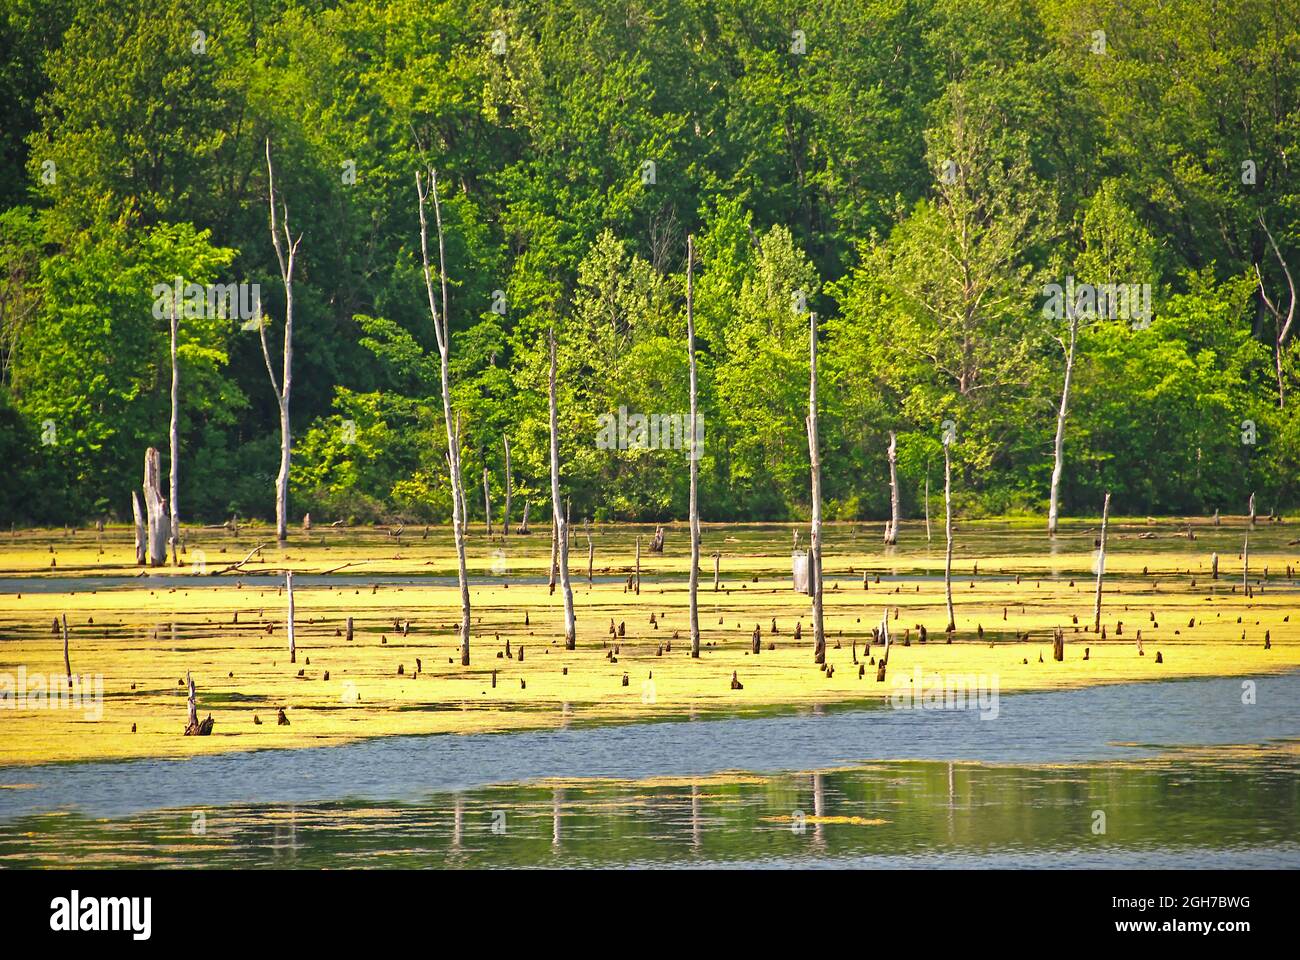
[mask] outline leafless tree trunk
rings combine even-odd
[[[1069,342],[1066,351],[1066,361],[1062,393],[1058,413],[1054,450],[1054,462],[1051,480],[1048,525],[1048,534],[1054,537],[1058,529],[1059,493],[1063,464],[1064,436],[1075,355],[1078,325],[1078,319],[1072,305],[1069,305]]]
[[[556,347],[554,327],[549,330],[550,365],[549,370],[549,412],[551,476],[553,519],[559,551],[559,572],[565,607],[565,647],[569,650],[576,650],[576,626],[569,572],[569,542],[567,522],[560,503],[558,421],[556,378]]]
[[[192,731],[196,731],[199,725],[197,717],[197,707],[196,688],[191,673],[187,671],[187,686],[188,690],[187,705],[187,722],[186,733],[188,734]]]
[[[1097,577],[1094,610],[1094,632],[1099,633],[1100,629],[1101,606],[1105,563],[1105,556],[1108,520],[1109,507],[1111,496],[1109,491],[1104,496],[1103,511],[1097,565]]]
[[[290,402],[292,387],[293,327],[293,273],[297,250],[302,238],[301,234],[294,240],[289,229],[287,204],[281,203],[282,223],[277,223],[276,202],[270,142],[269,137],[266,142],[266,153],[268,173],[268,203],[270,211],[270,231],[285,291],[285,319],[281,377],[278,383],[271,361],[265,334],[265,319],[259,316],[259,335],[267,371],[278,402],[281,434],[281,450],[280,465],[276,483],[276,506],[277,540],[282,543],[287,541],[288,519],[288,489],[291,455]],[[283,230],[284,244],[280,239]]]
[[[61,622],[63,646],[63,653],[65,664],[65,672],[67,679],[67,684],[70,689],[73,685],[73,677],[70,665],[69,648],[69,636],[66,613],[61,615]]]
[[[929,507],[930,486],[929,469],[929,464],[927,461],[927,471],[925,481],[925,515],[927,543],[932,541]]]
[[[483,483],[485,510],[486,535],[490,538],[492,534],[491,512],[490,499],[489,472],[486,466],[483,471]]]
[[[290,658],[290,663],[296,663],[295,613],[293,587],[293,571],[286,571],[286,586],[288,610],[287,615],[287,630]]]
[[[697,423],[697,375],[693,312],[693,235],[687,235],[687,327],[690,391],[690,425],[689,430],[690,492],[691,564],[689,576],[689,614],[692,658],[700,658],[700,635],[698,605],[698,593],[700,546],[700,522],[698,504],[698,459],[700,452],[696,447],[698,438]]]
[[[1249,495],[1248,506],[1248,517],[1249,525],[1253,528],[1256,523],[1256,512],[1255,493],[1253,492]]]
[[[947,631],[950,634],[955,631],[955,616],[952,595],[951,573],[953,550],[952,506],[951,495],[951,468],[950,441],[946,435],[943,443],[944,455],[946,551],[945,560],[945,593],[948,618]]]
[[[512,489],[512,479],[510,459],[510,447],[508,437],[503,435],[503,442],[505,461],[505,504],[503,520],[503,538],[508,538],[510,531],[510,524]]]
[[[594,546],[591,537],[590,532],[586,532],[586,536],[588,548],[588,579],[589,589],[593,584],[594,550]]]
[[[553,595],[557,583],[558,571],[558,526],[553,522],[552,527],[551,548],[549,574],[549,595]]]
[[[134,541],[137,564],[143,566],[147,561],[147,539],[145,523],[143,518],[138,496],[135,491],[132,491],[132,510],[134,522]]]
[[[891,519],[886,531],[884,542],[890,545],[896,544],[900,519],[900,504],[897,471],[897,455],[896,432],[891,430],[889,434],[888,459],[890,479]]]
[[[825,662],[825,640],[823,620],[823,588],[821,572],[821,538],[822,528],[821,505],[821,477],[818,432],[817,385],[817,315],[810,312],[810,377],[809,412],[806,421],[810,458],[812,512],[808,563],[812,587],[813,605],[814,663],[821,664]]]
[[[1258,219],[1282,268],[1290,293],[1290,304],[1284,321],[1280,307],[1270,300],[1265,290],[1263,278],[1258,264],[1255,265],[1261,296],[1268,310],[1273,314],[1277,327],[1275,338],[1275,364],[1279,395],[1279,408],[1285,408],[1285,392],[1283,372],[1283,350],[1290,336],[1296,308],[1296,289],[1292,275],[1261,213]]]
[[[634,581],[635,587],[635,593],[639,596],[640,590],[640,560],[641,556],[640,539],[639,534],[636,539],[635,566],[635,577]]]
[[[169,434],[170,444],[170,497],[169,501],[170,521],[170,535],[174,562],[178,564],[177,551],[180,541],[180,521],[178,504],[179,474],[179,428],[178,424],[179,408],[179,372],[177,354],[178,324],[177,306],[173,296],[170,311],[171,409]]]
[[[457,492],[460,502],[460,513],[462,520],[462,528],[466,542],[468,538],[469,522],[469,514],[468,505],[465,493],[463,468],[458,471],[460,478],[460,484],[457,488]],[[455,416],[455,436],[458,446],[458,456],[459,452],[460,439],[462,435],[461,424],[461,416],[458,411]],[[450,477],[450,460],[448,460],[449,475]]]
[[[427,171],[428,189],[432,196],[437,230],[442,311],[440,315],[435,297],[428,252],[426,202],[426,192],[423,180],[417,171],[416,181],[421,234],[421,249],[426,291],[440,356],[440,375],[448,453],[449,475],[452,487],[454,537],[458,556],[458,577],[461,596],[462,618],[460,634],[461,642],[461,665],[470,665],[470,600],[465,557],[465,537],[464,488],[461,476],[459,424],[452,416],[449,377],[449,340],[450,336],[444,236],[442,227],[436,174],[431,168]]]
[[[148,516],[148,541],[151,566],[162,566],[166,564],[169,523],[166,515],[165,504],[161,495],[160,456],[156,448],[148,447],[145,456],[143,485],[146,511]]]

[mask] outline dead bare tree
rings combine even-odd
[[[888,460],[890,479],[891,521],[887,527],[884,540],[885,544],[891,545],[896,544],[900,519],[900,509],[899,488],[897,474],[897,453],[896,432],[891,430],[889,434],[890,440],[888,448]]]
[[[483,475],[483,483],[485,510],[485,516],[486,534],[489,539],[492,535],[491,511],[489,478],[489,470],[484,466]]]
[[[809,410],[806,420],[810,457],[812,513],[808,561],[813,604],[814,662],[822,665],[825,661],[825,640],[823,620],[823,591],[821,563],[821,538],[822,528],[821,505],[821,477],[818,432],[817,385],[817,315],[810,312],[810,377]]]
[[[565,607],[565,649],[576,650],[576,626],[572,592],[569,574],[569,541],[567,520],[560,501],[558,423],[556,379],[556,347],[554,327],[549,329],[549,411],[551,478],[553,513],[553,527],[559,552],[559,572]]]
[[[147,561],[147,539],[145,523],[142,514],[138,496],[133,489],[131,496],[134,531],[134,545],[137,565],[144,566]]]
[[[436,172],[430,167],[427,172],[428,189],[418,171],[415,177],[418,201],[422,260],[426,291],[440,356],[440,370],[444,417],[448,449],[447,460],[452,491],[453,528],[458,560],[458,577],[461,596],[462,618],[460,633],[461,645],[461,665],[470,665],[470,597],[467,576],[465,549],[464,489],[461,474],[459,426],[452,413],[449,380],[449,317],[444,235],[442,226]],[[426,197],[432,195],[437,233],[442,310],[440,314],[435,296],[428,252]]]
[[[268,202],[270,213],[270,231],[285,292],[285,317],[281,377],[278,382],[271,361],[265,333],[265,320],[262,315],[257,318],[260,341],[268,375],[277,399],[279,410],[281,441],[280,465],[276,483],[276,508],[277,540],[282,543],[287,541],[288,519],[288,488],[291,458],[290,401],[292,389],[293,325],[293,273],[296,255],[303,235],[294,240],[289,229],[287,204],[281,203],[282,221],[277,223],[276,202],[270,140],[265,141],[268,175]]]
[[[948,617],[947,632],[951,635],[955,630],[955,618],[952,594],[951,574],[953,551],[952,505],[951,494],[951,458],[950,451],[952,436],[946,432],[943,439],[944,461],[946,553],[945,558],[945,587],[946,605]]]
[[[687,235],[687,331],[689,366],[690,410],[689,444],[690,498],[691,565],[689,576],[689,616],[692,658],[700,658],[700,635],[698,605],[698,591],[700,548],[700,523],[698,503],[698,458],[700,453],[696,445],[698,441],[697,422],[697,378],[693,310],[693,235]]]
[[[503,538],[508,539],[510,532],[510,524],[512,489],[512,479],[510,457],[510,448],[508,436],[503,436],[503,441],[505,464],[505,503],[503,521]]]
[[[191,675],[187,670],[187,685],[188,689],[187,704],[187,718],[186,735],[192,735],[192,732],[196,733],[199,723],[197,717],[197,705],[195,685]]]
[[[1068,346],[1062,341],[1065,357],[1065,368],[1062,393],[1058,413],[1054,447],[1054,463],[1051,478],[1048,530],[1050,536],[1055,536],[1058,529],[1059,491],[1063,468],[1064,435],[1075,356],[1078,326],[1078,316],[1072,304],[1067,304],[1066,308],[1069,317]]]
[[[930,465],[927,460],[926,470],[925,487],[924,499],[925,497],[925,516],[927,543],[932,542],[929,506],[930,508],[930,482],[929,469]]]
[[[177,303],[172,295],[170,309],[171,409],[169,431],[170,450],[169,503],[171,551],[174,565],[179,565],[178,550],[180,542],[180,523],[178,503],[179,492],[179,437],[178,433],[179,401],[179,371],[177,354],[178,324]]]
[[[148,530],[149,562],[151,566],[162,566],[166,564],[169,527],[164,503],[161,493],[160,468],[160,458],[158,450],[153,447],[148,447],[145,454],[143,488],[145,503],[148,519]]]
[[[558,573],[558,526],[553,522],[551,529],[551,545],[548,587],[548,595],[553,595],[556,586]]]
[[[61,615],[61,626],[63,645],[63,654],[65,665],[65,672],[68,687],[72,689],[73,683],[73,676],[70,665],[69,646],[69,636],[67,620],[67,615],[65,613]]]
[[[286,571],[287,613],[287,635],[289,647],[290,663],[296,663],[295,609],[293,587],[293,571]]]
[[[1289,289],[1290,303],[1284,320],[1279,304],[1275,304],[1268,296],[1259,264],[1254,264],[1262,300],[1269,311],[1274,317],[1276,325],[1275,344],[1275,368],[1279,394],[1279,408],[1285,408],[1285,392],[1283,372],[1283,350],[1290,336],[1295,313],[1297,296],[1294,280],[1286,262],[1261,213],[1259,217],[1259,221],[1282,268]]]
[[[1105,557],[1109,507],[1111,496],[1109,490],[1104,497],[1102,521],[1100,536],[1098,542],[1097,576],[1094,609],[1094,632],[1099,633],[1100,629],[1101,608],[1105,563]]]

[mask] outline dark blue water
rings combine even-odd
[[[31,784],[29,788],[0,790],[0,820],[72,807],[92,816],[119,817],[155,809],[243,804],[312,803],[349,799],[404,802],[429,795],[546,778],[648,778],[666,776],[698,776],[724,771],[778,772],[816,770],[877,760],[930,759],[1025,765],[1092,762],[1151,756],[1173,747],[1261,743],[1300,736],[1300,672],[1248,681],[1229,679],[1153,682],[1000,697],[996,719],[981,719],[979,712],[878,709],[807,712],[781,716],[646,723],[497,734],[393,737],[334,747],[235,753],[189,759],[75,763],[0,769],[0,784]],[[1255,682],[1255,704],[1242,704],[1243,682]]]

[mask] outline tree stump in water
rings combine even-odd
[[[886,670],[887,666],[886,661],[882,658],[877,665],[877,673],[876,678],[877,682],[884,682],[886,677]]]
[[[188,697],[187,702],[188,716],[187,725],[184,732],[184,736],[206,736],[210,735],[214,725],[214,721],[210,713],[201,723],[197,718],[197,711],[196,688],[191,675],[187,673],[188,689]]]
[[[663,553],[664,547],[664,531],[662,526],[657,526],[656,531],[649,547],[650,552],[659,553]]]
[[[743,690],[743,685],[738,679],[737,672],[733,670],[733,673],[730,686],[732,690]]]
[[[756,624],[753,632],[751,641],[752,649],[752,653],[756,655],[760,653],[761,647],[761,633],[759,625]]]
[[[137,565],[144,566],[147,562],[146,529],[141,510],[138,496],[135,491],[131,492],[134,526],[134,542]]]
[[[143,487],[148,526],[147,540],[149,548],[149,564],[156,567],[165,565],[167,561],[167,545],[170,523],[165,510],[165,502],[161,493],[160,466],[160,455],[156,448],[148,447],[145,454]]]
[[[1055,661],[1059,662],[1063,661],[1064,655],[1064,638],[1063,631],[1059,628],[1055,628],[1053,636],[1053,657]]]

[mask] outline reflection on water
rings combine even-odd
[[[545,779],[697,777],[734,769],[765,773],[851,766],[879,760],[955,760],[1017,765],[1111,761],[1158,754],[1168,747],[1267,742],[1300,735],[1300,673],[1257,678],[1255,702],[1244,704],[1240,679],[1212,679],[1115,685],[1000,697],[997,720],[982,720],[979,711],[896,710],[886,707],[813,710],[772,715],[591,726],[494,734],[386,737],[333,747],[218,754],[183,760],[140,760],[0,768],[0,825],[17,816],[75,807],[92,816],[128,816],[154,809],[270,803],[308,804],[353,798],[387,802],[414,801],[431,794]]]
[[[1243,704],[1242,680],[1165,681],[1003,697],[997,721],[981,721],[977,712],[845,709],[485,735],[388,737],[339,747],[238,753],[172,760],[56,764],[0,769],[0,867],[70,866],[451,867],[538,866],[1077,866],[1300,867],[1300,673],[1258,678],[1256,701]]]
[[[202,810],[176,809],[101,821],[67,811],[26,816],[0,824],[0,865],[8,867],[80,866],[331,867],[816,866],[1096,866],[1300,867],[1299,761],[1292,752],[1272,751],[1245,759],[1167,759],[1058,767],[985,766],[971,763],[887,762],[853,769],[768,776],[732,774],[686,780],[542,782],[436,794],[408,803],[329,802],[301,805],[252,804]],[[1095,832],[1101,812],[1105,832]]]

